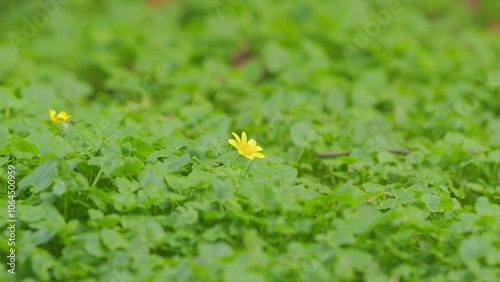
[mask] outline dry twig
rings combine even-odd
[[[326,153],[319,153],[318,152],[317,157],[322,158],[333,158],[341,156],[349,156],[351,153],[351,151],[343,151],[345,152]],[[389,149],[386,151],[396,154],[400,154],[407,155],[411,153],[409,150],[405,149]]]
[[[380,196],[383,195],[387,195],[392,197],[397,198],[396,196],[390,193],[386,192],[382,192],[382,193],[379,194],[381,195],[377,196],[371,198],[366,201],[368,203],[370,203],[374,201]]]

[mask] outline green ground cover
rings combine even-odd
[[[158,6],[136,1],[47,1],[39,3],[0,0],[0,123],[1,249],[0,279],[7,281],[444,281],[494,281],[500,274],[500,42],[493,26],[500,7],[497,1],[487,1],[474,12],[456,1],[261,1],[172,1]],[[9,273],[9,201],[9,171],[15,171],[16,192],[15,275]],[[239,135],[244,131],[262,147],[265,158],[247,159],[228,143],[233,131]],[[68,121],[54,124],[48,114],[51,109],[72,115]],[[348,152],[324,159],[320,154]]]

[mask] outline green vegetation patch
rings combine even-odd
[[[48,1],[38,4],[0,0],[0,121],[1,251],[0,278],[9,281],[434,281],[495,281],[500,275],[500,75],[498,34],[492,29],[499,6],[490,1],[475,12],[455,1],[249,1],[167,1],[162,6],[142,1]],[[12,233],[8,228],[15,217],[15,246],[8,245]],[[8,272],[12,249],[15,255],[15,276]],[[9,192],[9,181],[15,179],[15,198]],[[14,198],[15,209],[8,208]]]

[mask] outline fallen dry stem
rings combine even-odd
[[[345,152],[326,153],[319,153],[318,152],[317,157],[322,158],[332,158],[342,156],[347,156],[351,154],[351,151],[343,151]],[[387,151],[391,153],[407,155],[411,153],[409,150],[405,149],[388,149]]]

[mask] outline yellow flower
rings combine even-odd
[[[237,134],[233,132],[232,134],[235,138],[237,140],[231,139],[227,141],[233,146],[238,149],[238,153],[246,157],[247,158],[252,160],[254,157],[258,158],[262,158],[266,157],[262,154],[257,152],[264,150],[261,146],[257,146],[256,147],[257,143],[254,139],[251,139],[247,141],[247,136],[245,132],[242,132],[241,139],[240,138]]]
[[[56,111],[52,110],[49,110],[49,116],[52,120],[54,124],[57,123],[63,123],[70,119],[71,115],[66,115],[68,114],[64,111],[60,112],[59,115]]]

